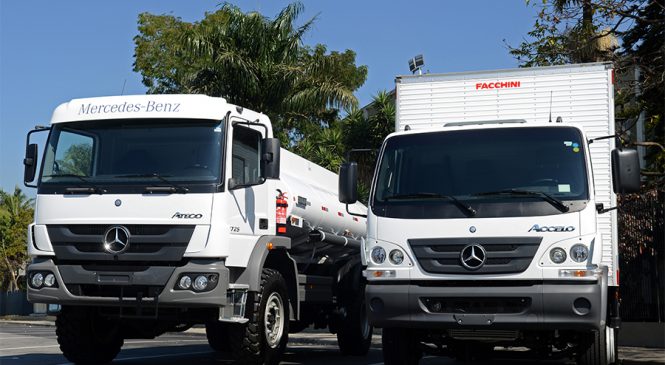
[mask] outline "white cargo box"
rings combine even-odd
[[[614,134],[614,72],[610,63],[591,63],[585,64],[458,73],[398,76],[396,80],[396,130],[432,128],[443,128],[443,124],[455,122],[523,119],[529,122],[546,122],[561,117],[564,124],[573,124],[582,128],[590,139]],[[596,141],[589,146],[593,167],[596,201],[607,207],[616,206],[616,198],[611,185],[610,154],[615,144],[614,139]],[[598,231],[602,240],[602,263],[609,267],[611,285],[617,285],[618,260],[617,247],[616,211],[598,215]]]

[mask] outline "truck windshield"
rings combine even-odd
[[[558,214],[581,208],[588,199],[588,188],[585,163],[585,149],[581,134],[574,128],[562,126],[552,127],[500,128],[407,134],[393,137],[386,141],[373,194],[372,208],[376,215],[410,218],[442,218],[514,216]],[[431,196],[447,196],[455,199],[432,199]],[[472,209],[476,214],[469,214]]]
[[[190,190],[192,186],[212,186],[220,182],[221,161],[223,137],[223,122],[218,121],[173,119],[163,120],[134,119],[130,120],[87,121],[57,124],[53,128],[47,144],[39,189],[54,192],[74,186],[100,190],[101,185],[108,191],[117,191],[132,186],[136,189],[147,186],[164,185]]]

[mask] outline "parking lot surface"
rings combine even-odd
[[[183,333],[169,333],[152,340],[126,340],[123,348],[113,364],[190,364],[205,365],[212,364],[219,365],[232,363],[229,357],[211,350],[201,329],[196,329]],[[69,364],[60,352],[55,335],[55,327],[48,325],[33,325],[21,323],[0,322],[0,365],[52,365]],[[290,335],[290,341],[282,364],[297,365],[331,365],[335,364],[354,365],[382,365],[382,356],[380,344],[380,336],[375,335],[370,353],[364,357],[342,356],[337,348],[336,337],[326,332],[317,332],[310,331]],[[624,365],[639,364],[665,364],[665,349],[620,348],[624,361]],[[492,362],[498,364],[572,364],[571,360],[545,360],[530,358],[528,353],[521,351],[502,351],[498,354],[503,358]],[[463,363],[446,357],[426,357],[420,363],[424,365],[445,364],[461,364]]]

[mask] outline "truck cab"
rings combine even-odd
[[[183,331],[195,324],[205,324],[209,343],[215,350],[231,352],[238,361],[249,364],[278,363],[291,331],[307,328],[321,314],[318,325],[328,327],[340,337],[340,346],[350,354],[366,353],[371,330],[356,314],[361,306],[347,298],[353,296],[348,272],[360,277],[359,243],[365,233],[365,222],[323,213],[312,202],[336,212],[342,207],[336,200],[335,174],[280,148],[268,116],[228,103],[224,99],[198,95],[138,95],[76,99],[56,107],[49,126],[30,131],[25,161],[25,184],[37,188],[34,223],[28,227],[28,252],[34,261],[27,267],[29,301],[62,305],[56,321],[58,340],[65,356],[74,363],[105,363],[114,358],[127,338],[153,338],[167,331]],[[41,161],[30,137],[38,132],[49,132]]]
[[[383,329],[384,363],[389,364],[416,364],[424,353],[449,355],[467,360],[491,358],[495,346],[524,346],[548,356],[576,356],[580,364],[604,364],[616,362],[616,336],[619,325],[615,193],[636,191],[639,187],[639,169],[636,152],[615,144],[614,126],[607,106],[610,71],[602,64],[405,77],[397,80],[397,131],[386,138],[380,150],[368,204],[368,237],[363,252],[368,268],[363,272],[368,281],[366,296],[370,323]],[[552,85],[565,90],[555,107],[584,104],[566,111],[563,118],[515,118],[520,114],[543,115],[536,107],[549,97]],[[348,162],[340,172],[340,201],[348,203],[355,202],[356,163]],[[606,101],[598,104],[589,97],[579,102],[581,90]],[[482,84],[503,85],[488,95]],[[481,119],[488,114],[498,115],[499,119]]]

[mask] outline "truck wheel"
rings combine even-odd
[[[216,322],[207,322],[206,325],[206,336],[209,344],[215,351],[220,352],[230,352],[231,348],[229,344],[229,333],[228,329],[229,325]]]
[[[384,328],[382,334],[383,359],[385,365],[417,365],[422,357],[422,352],[418,345],[418,340],[414,332],[405,329],[393,328]]]
[[[606,365],[616,363],[617,359],[616,333],[614,329],[605,326],[601,330],[585,334],[580,341],[577,362],[580,365]]]
[[[261,289],[253,298],[248,298],[247,309],[247,316],[249,320],[246,324],[232,326],[229,333],[231,349],[235,359],[239,364],[255,365],[264,364],[269,365],[278,364],[287,344],[289,329],[289,303],[286,282],[280,273],[272,269],[263,269],[261,277]]]
[[[338,345],[343,355],[363,356],[367,354],[371,345],[373,328],[370,324],[367,316],[363,290],[356,297],[356,298],[347,309],[347,315],[343,320],[337,334]]]
[[[91,308],[71,307],[63,306],[56,320],[56,330],[57,340],[64,356],[70,361],[76,364],[105,364],[110,362],[117,356],[124,342],[117,324],[96,314]]]

